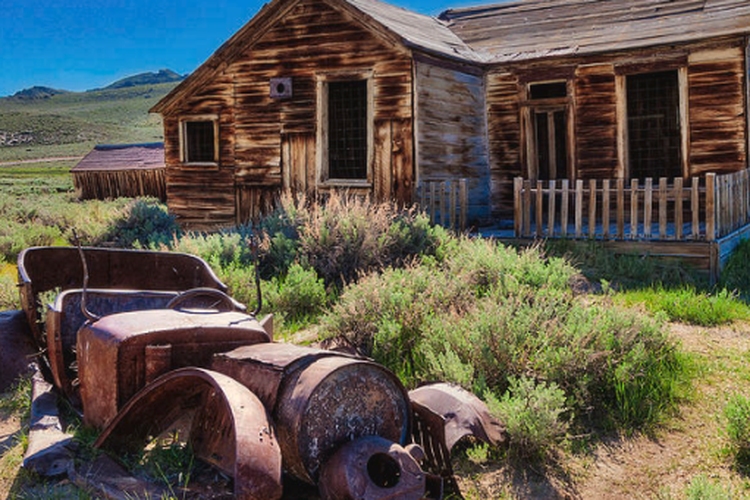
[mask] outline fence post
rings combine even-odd
[[[624,203],[624,178],[618,178],[616,182],[617,184],[617,236],[620,240],[624,238],[624,210],[625,212]]]
[[[463,178],[459,181],[460,191],[460,229],[462,232],[466,230],[468,210],[468,186],[467,179]]]
[[[514,237],[521,237],[523,233],[523,222],[522,199],[523,179],[520,177],[515,177],[513,181],[514,203]]]
[[[714,241],[716,237],[716,232],[715,219],[716,215],[715,206],[715,185],[716,173],[708,173],[706,176],[706,204],[705,208],[706,228],[706,237],[708,241]]]
[[[604,239],[610,239],[610,190],[611,188],[609,179],[604,179],[602,185],[602,232]]]
[[[638,195],[639,183],[638,179],[631,179],[631,231],[630,238],[633,239],[637,238],[638,234],[638,209],[639,199]]]
[[[683,179],[680,177],[674,179],[675,216],[675,240],[682,240],[683,232],[683,199],[684,195],[683,186]]]
[[[583,180],[577,179],[575,187],[575,234],[576,238],[580,238],[582,234],[582,220],[583,198]]]
[[[700,177],[693,177],[692,180],[691,194],[692,228],[692,239],[698,239],[700,234],[700,202],[699,204],[700,196]]]
[[[597,191],[597,183],[596,179],[589,179],[589,189],[590,193],[589,204],[589,238],[594,238],[596,234],[596,225]]]
[[[549,180],[548,219],[548,236],[553,237],[555,233],[556,204],[556,180]]]
[[[568,233],[569,211],[569,193],[570,187],[568,179],[562,180],[561,192],[561,236],[566,237]]]
[[[535,233],[537,237],[542,237],[544,232],[543,223],[543,184],[541,180],[537,180],[536,187],[536,229]]]
[[[650,177],[645,179],[644,192],[644,210],[643,223],[644,225],[643,234],[646,238],[650,238],[651,234],[652,226],[653,202],[653,181]]]

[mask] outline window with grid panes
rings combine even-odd
[[[332,179],[367,180],[367,155],[368,149],[367,138],[367,80],[328,82],[328,177]]]
[[[215,140],[215,125],[214,121],[208,120],[203,121],[187,121],[183,123],[184,127],[184,141],[185,139],[184,152],[185,162],[190,163],[208,163],[216,161]]]
[[[681,138],[679,108],[679,88],[677,70],[627,76],[627,109],[628,121],[629,165],[631,178],[644,178],[677,177],[682,176],[681,157]]]

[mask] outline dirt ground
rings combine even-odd
[[[685,489],[696,476],[701,475],[732,489],[737,497],[750,493],[750,480],[732,466],[731,458],[721,451],[726,444],[721,432],[721,412],[727,397],[736,392],[750,395],[750,325],[741,324],[710,329],[674,324],[670,329],[686,351],[693,354],[697,372],[693,397],[680,408],[680,414],[670,419],[652,435],[612,437],[601,440],[588,451],[574,454],[561,454],[552,465],[518,468],[505,465],[459,465],[459,481],[467,500],[512,498],[527,499],[676,499],[683,498]],[[66,483],[49,485],[41,490],[36,487],[20,487],[19,471],[22,449],[17,439],[21,425],[19,419],[11,415],[0,414],[0,446],[4,453],[0,461],[0,498],[50,498],[53,491],[55,498],[81,498],[80,494]]]

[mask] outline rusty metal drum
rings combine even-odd
[[[317,482],[320,466],[343,444],[364,436],[376,436],[404,445],[409,435],[410,425],[410,409],[408,395],[397,377],[387,369],[369,361],[338,356],[321,358],[289,374],[284,380],[277,400],[276,423],[286,469],[295,476],[312,483]]]

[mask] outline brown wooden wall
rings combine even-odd
[[[492,208],[495,215],[505,217],[512,215],[512,177],[527,174],[523,117],[524,84],[528,82],[556,80],[569,67],[573,90],[571,99],[575,178],[616,178],[626,171],[627,151],[621,151],[618,144],[626,144],[622,136],[618,137],[625,125],[618,125],[618,119],[623,122],[624,88],[618,88],[617,77],[623,75],[677,69],[687,72],[687,116],[682,119],[687,131],[687,172],[691,175],[699,175],[709,172],[730,172],[747,168],[747,105],[746,96],[747,74],[744,40],[738,38],[716,40],[693,44],[592,56],[585,58],[559,58],[554,60],[501,66],[490,70],[487,76],[488,138],[492,187]]]
[[[373,93],[373,161],[369,188],[364,190],[384,199],[393,197],[404,202],[412,201],[414,171],[412,117],[412,60],[409,51],[385,41],[369,31],[347,14],[317,0],[301,0],[259,39],[198,94],[192,97],[165,119],[165,145],[169,170],[168,198],[170,209],[188,224],[209,226],[232,224],[244,214],[255,213],[254,207],[235,207],[260,197],[246,195],[253,190],[281,189],[283,185],[306,191],[325,190],[329,187],[317,183],[316,164],[317,103],[316,74],[352,71],[371,71]],[[180,164],[177,136],[178,116],[207,113],[219,113],[221,121],[220,134],[221,155],[219,168],[188,168]],[[289,99],[270,99],[269,80],[275,77],[291,77],[293,81],[293,97]],[[235,184],[240,194],[235,197]]]
[[[416,64],[417,116],[417,136],[418,174],[419,182],[440,181],[462,178],[468,179],[468,195],[469,199],[468,216],[469,220],[485,219],[489,214],[489,164],[486,137],[485,96],[484,79],[481,72],[434,62],[417,60]]]

